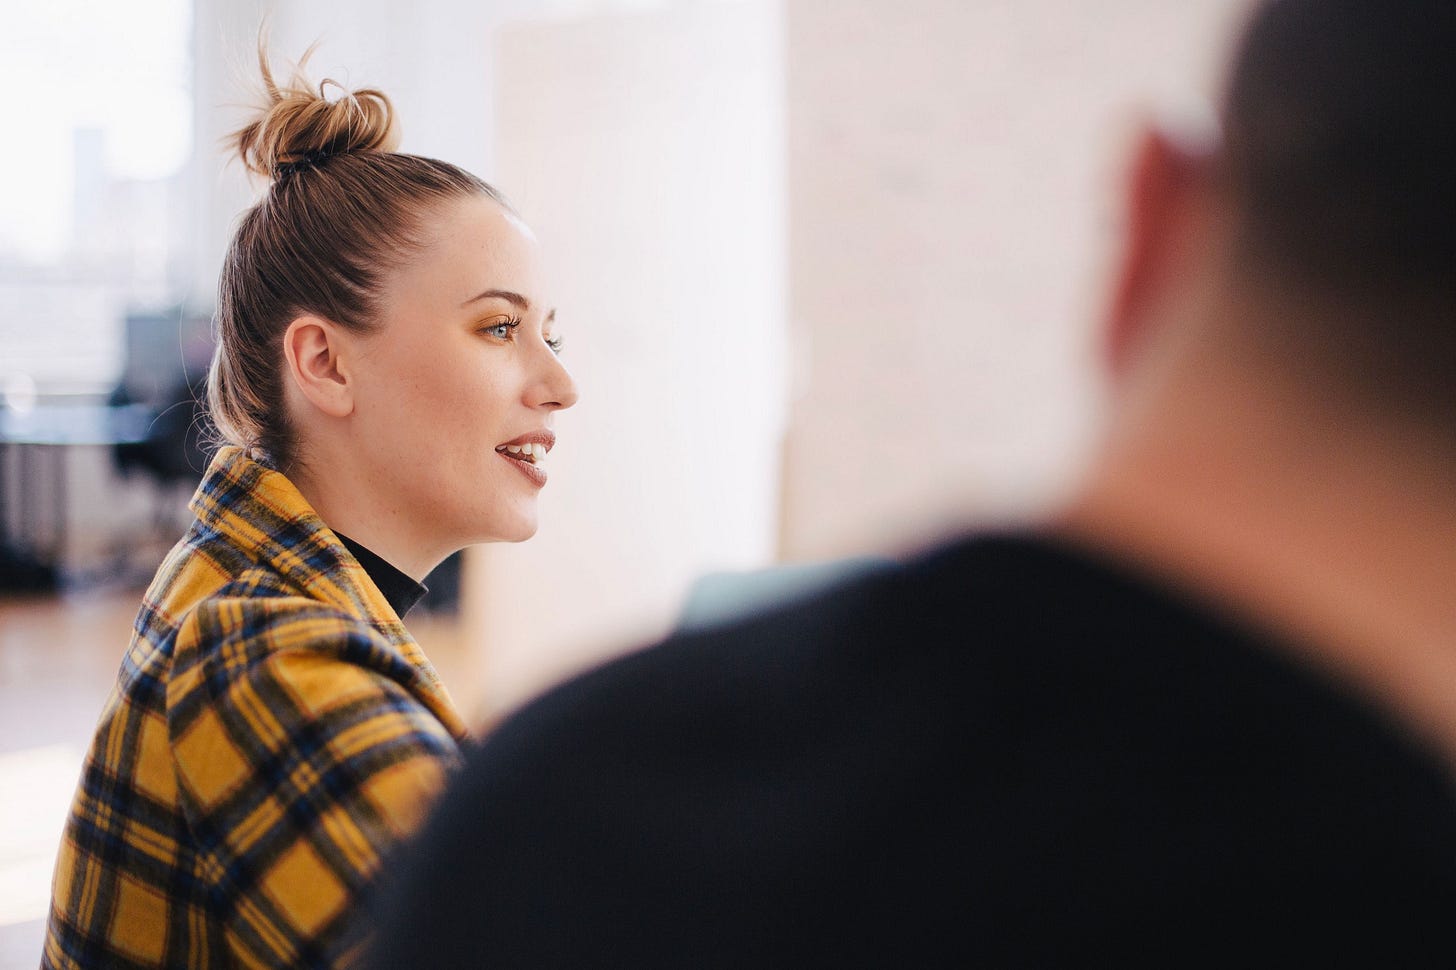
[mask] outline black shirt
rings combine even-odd
[[[428,592],[428,588],[410,577],[367,548],[342,533],[334,533],[354,556],[398,616],[403,619],[407,612]]]
[[[558,688],[507,721],[475,754],[402,864],[407,875],[382,906],[377,967],[691,967],[1227,965],[1425,965],[1454,959],[1449,927],[1456,908],[1456,806],[1446,768],[1375,708],[1274,642],[1115,564],[1033,538],[963,540],[902,567],[733,625],[677,637]]]

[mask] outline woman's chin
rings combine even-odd
[[[478,543],[521,543],[531,538],[538,532],[538,519],[533,515],[508,522],[494,521],[477,533],[482,537],[474,541]]]

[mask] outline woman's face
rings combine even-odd
[[[475,542],[525,540],[537,530],[537,497],[547,482],[553,413],[575,403],[578,391],[560,360],[554,307],[541,274],[537,241],[523,222],[486,197],[450,201],[425,218],[423,250],[393,274],[383,290],[380,328],[362,341],[355,390],[356,446],[370,454],[363,466],[381,478],[369,490],[396,507],[376,510],[419,541],[458,547]]]

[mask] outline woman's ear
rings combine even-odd
[[[1182,144],[1157,127],[1148,127],[1139,137],[1127,175],[1124,205],[1125,234],[1104,329],[1104,359],[1113,378],[1123,375],[1135,351],[1158,324],[1160,306],[1169,294],[1169,286],[1186,267],[1185,257],[1199,209],[1197,203],[1208,159],[1204,151]]]
[[[283,345],[290,380],[307,401],[327,416],[339,418],[348,416],[354,409],[353,391],[343,353],[349,342],[347,333],[329,321],[315,315],[304,315],[293,320],[285,331]]]

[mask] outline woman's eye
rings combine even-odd
[[[483,328],[482,332],[490,336],[503,340],[508,340],[512,339],[513,333],[516,328],[520,326],[520,322],[512,320],[499,323]]]
[[[546,339],[546,343],[553,353],[557,354],[561,354],[565,344],[564,338],[560,337],[552,337]]]

